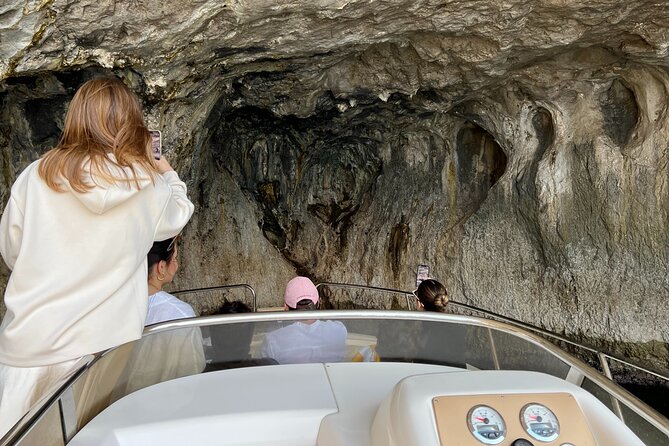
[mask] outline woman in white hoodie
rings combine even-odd
[[[24,170],[16,180],[0,222],[0,253],[12,272],[5,293],[7,311],[0,327],[0,437],[59,380],[70,372],[81,357],[137,339],[141,336],[147,309],[147,270],[146,255],[155,240],[163,240],[177,235],[192,216],[193,206],[186,194],[186,187],[165,159],[154,161],[151,151],[151,141],[137,97],[117,78],[101,78],[88,81],[77,91],[69,106],[59,144]]]

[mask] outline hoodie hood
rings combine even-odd
[[[96,185],[91,189],[85,193],[78,192],[73,189],[68,181],[64,181],[68,190],[88,209],[95,214],[102,214],[125,202],[133,197],[146,187],[153,184],[154,179],[146,172],[142,169],[136,168],[134,176],[132,170],[126,167],[119,167],[111,161],[108,166],[111,174],[120,180],[112,183],[104,179],[97,177],[91,173],[90,162],[85,165],[87,179],[87,183]],[[107,155],[111,160],[115,160],[114,155]],[[137,181],[133,180],[135,175],[137,175]]]

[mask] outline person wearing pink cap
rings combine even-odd
[[[328,321],[317,320],[313,321],[299,321],[266,334],[261,350],[263,357],[273,358],[280,364],[296,364],[307,363],[340,362],[345,359],[347,331],[345,326],[339,321]],[[318,308],[319,297],[317,289],[310,279],[299,276],[294,278],[287,284],[284,296],[284,307],[285,311],[300,310],[314,310]]]

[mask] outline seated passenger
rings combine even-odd
[[[216,314],[229,314],[250,313],[254,311],[251,308],[243,302],[238,300],[234,301],[229,301],[225,300],[223,304],[219,309]]]
[[[274,331],[267,333],[261,348],[262,356],[275,359],[279,364],[318,363],[323,362],[339,362],[344,360],[346,352],[347,329],[340,321],[331,321],[311,320],[309,321],[299,321]],[[312,281],[305,277],[295,277],[287,285],[284,297],[284,310],[288,311],[297,310],[315,310],[319,301],[318,292]]]
[[[435,323],[423,322],[420,336],[416,338],[417,349],[415,353],[415,361],[459,367],[464,367],[472,357],[467,348],[468,343],[465,337],[467,326],[444,323]],[[427,279],[421,282],[414,294],[417,300],[418,311],[446,312],[449,299],[447,291],[444,285],[435,279]]]
[[[422,281],[414,293],[413,293],[417,301],[417,309],[420,311],[424,311],[445,312],[448,301],[449,300],[446,288],[439,281],[432,279],[427,279]]]
[[[205,360],[202,334],[199,327],[183,327],[146,335],[134,343],[131,355],[112,395],[112,401],[142,388],[161,382],[202,372],[205,366]],[[162,286],[172,281],[178,269],[177,252],[177,237],[159,242],[155,242],[147,256],[148,266],[149,306],[145,326],[171,320],[197,316],[190,305],[163,291]]]
[[[210,371],[264,365],[276,365],[277,362],[269,358],[251,358],[250,350],[255,326],[254,322],[244,323],[213,325],[203,328],[209,336],[204,340],[209,342],[208,357],[206,371]],[[226,301],[215,314],[228,314],[251,313],[254,311],[242,301]]]
[[[189,304],[162,290],[164,285],[171,283],[178,269],[177,250],[177,237],[154,243],[147,256],[148,268],[148,279],[149,299],[148,310],[145,325],[150,325],[165,321],[193,317],[197,315]]]

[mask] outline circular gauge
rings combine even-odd
[[[500,443],[504,440],[506,433],[506,427],[502,416],[495,410],[489,406],[479,405],[470,409],[467,419],[469,429],[473,436],[482,443],[488,445],[495,445]]]
[[[558,438],[560,430],[558,419],[550,409],[543,405],[535,403],[531,403],[524,406],[521,411],[520,417],[521,423],[526,432],[535,439],[544,442],[550,442]]]

